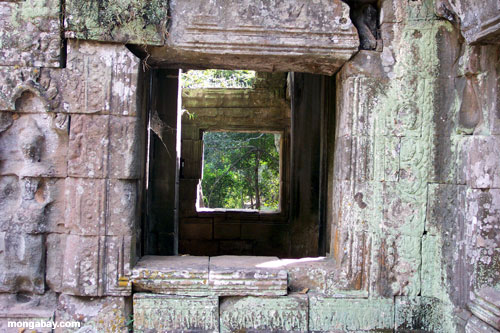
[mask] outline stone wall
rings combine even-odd
[[[142,148],[143,135],[139,65],[139,60],[122,45],[112,44],[100,44],[71,40],[67,47],[67,68],[57,68],[59,59],[55,63],[44,60],[46,53],[26,65],[21,62],[2,67],[1,160],[2,215],[0,231],[0,288],[4,301],[12,303],[17,301],[7,298],[8,293],[17,293],[44,305],[36,307],[22,306],[27,301],[17,297],[19,305],[3,311],[2,318],[76,318],[76,311],[85,303],[114,308],[125,316],[127,307],[126,297],[132,293],[129,285],[119,285],[119,279],[129,274],[134,261],[142,170],[140,156]],[[78,318],[92,326],[101,327],[110,323],[89,322],[88,316],[97,315],[97,311],[93,314],[83,312]],[[47,301],[54,298],[54,292],[63,294],[57,302]],[[0,3],[4,7],[21,6],[16,3]],[[99,297],[92,301],[81,296]],[[105,318],[113,314],[101,314]]]
[[[419,316],[426,316],[415,328],[435,331],[472,331],[479,326],[466,310],[473,298],[481,298],[485,287],[498,288],[499,216],[495,205],[496,187],[495,183],[499,170],[497,131],[498,117],[499,47],[494,45],[470,46],[461,39],[459,28],[469,29],[470,20],[459,26],[438,18],[430,1],[395,4],[384,0],[380,19],[384,50],[380,53],[361,51],[337,74],[338,90],[335,172],[332,215],[333,233],[331,247],[340,269],[348,278],[349,286],[358,286],[375,296],[397,296],[402,306],[422,307],[421,311],[405,311],[407,318],[396,319],[396,326],[409,329]],[[498,316],[486,316],[488,324],[498,329]],[[435,309],[442,314],[435,318],[428,309]],[[360,250],[355,257],[350,250],[354,246]],[[467,15],[479,14],[468,7]]]
[[[356,51],[359,42],[346,5],[339,1],[279,1],[275,9],[266,1],[138,1],[27,0],[23,1],[0,1],[0,330],[6,330],[7,320],[55,319],[80,321],[87,330],[101,332],[125,332],[132,306],[132,270],[141,252],[145,150],[150,67],[213,66],[336,74],[336,135],[329,145],[335,151],[330,164],[329,192],[327,216],[332,233],[328,262],[286,267],[290,285],[307,294],[285,296],[279,299],[223,296],[204,299],[201,306],[218,307],[202,325],[215,330],[265,329],[335,331],[423,330],[437,332],[494,332],[499,330],[500,257],[500,89],[498,1],[456,0],[378,1],[382,51]],[[153,305],[174,302],[181,313],[192,304],[153,294]],[[253,308],[260,322],[244,316]],[[291,314],[296,320],[278,320]],[[290,309],[274,316],[275,309]]]

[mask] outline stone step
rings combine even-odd
[[[261,296],[278,296],[287,294],[288,275],[287,270],[280,266],[269,266],[268,263],[279,263],[279,259],[275,257],[225,256],[215,257],[179,256],[144,256],[134,267],[131,280],[135,291],[149,291],[162,294],[190,296],[244,296],[248,295]]]
[[[262,296],[278,296],[287,294],[288,274],[286,270],[279,266],[265,265],[274,262],[279,263],[278,257],[234,256],[219,256],[210,258],[210,263],[209,282],[210,288],[216,295],[227,296],[243,296],[247,295]]]
[[[210,294],[208,286],[209,273],[209,258],[201,256],[144,256],[137,264],[133,270],[131,279],[134,289],[140,291],[149,291],[157,293],[166,294],[194,296],[205,296]]]

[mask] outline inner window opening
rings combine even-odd
[[[203,133],[203,169],[201,185],[202,199],[199,203],[199,209],[208,208],[218,208],[242,210],[253,210],[271,212],[280,210],[280,175],[281,133],[209,131]]]

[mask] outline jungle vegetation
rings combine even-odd
[[[279,173],[280,167],[280,148],[281,134],[272,133],[218,132],[205,132],[203,137],[204,145],[204,159],[202,187],[204,206],[210,208],[248,209],[265,210],[278,210],[279,206],[280,177]]]

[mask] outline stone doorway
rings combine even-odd
[[[326,254],[330,229],[326,221],[327,184],[328,170],[332,170],[332,153],[333,141],[334,117],[333,103],[334,79],[328,76],[287,72],[276,73],[260,72],[252,89],[181,89],[179,82],[180,69],[157,69],[151,71],[148,108],[148,148],[145,193],[145,213],[143,217],[143,255],[173,255],[182,254],[212,256],[223,255],[267,255],[285,258],[313,257]],[[272,212],[216,210],[198,209],[197,204],[200,200],[200,181],[202,176],[203,154],[203,133],[210,130],[220,131],[224,130],[263,131],[281,133],[280,198],[280,209]]]

